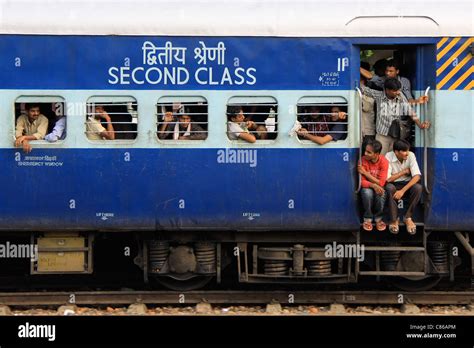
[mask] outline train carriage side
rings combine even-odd
[[[120,38],[8,36],[2,40],[4,62],[20,57],[28,69],[9,64],[4,75],[4,106],[3,123],[10,125],[4,129],[3,143],[6,168],[2,191],[10,203],[3,206],[2,229],[96,229],[149,230],[212,229],[285,230],[290,224],[294,229],[321,230],[345,230],[358,228],[356,201],[354,197],[357,136],[353,110],[347,110],[351,99],[349,72],[326,88],[317,79],[331,69],[337,71],[338,57],[348,51],[348,42],[344,40],[254,39],[212,39],[207,41],[225,43],[228,55],[238,56],[243,64],[251,64],[258,73],[256,86],[216,85],[212,79],[202,90],[198,85],[170,86],[164,91],[145,89],[138,84],[110,85],[106,79],[98,80],[96,76],[105,76],[108,68],[129,55],[136,62],[143,43],[152,38]],[[61,143],[32,142],[34,149],[29,155],[13,147],[14,115],[19,107],[34,100],[53,103],[58,100],[68,114],[68,137]],[[201,141],[165,141],[156,138],[157,104],[160,99],[174,97],[183,101],[198,95],[208,104],[208,137]],[[91,99],[104,103],[125,103],[128,97],[137,104],[138,130],[136,140],[88,141],[84,127],[85,115],[79,105],[91,104]],[[319,104],[327,114],[331,105],[341,105],[349,114],[349,131],[345,139],[322,147],[288,135],[303,107]],[[245,106],[273,105],[277,110],[277,135],[275,140],[260,140],[253,144],[230,140],[226,133],[226,107],[235,103]],[[60,46],[72,56],[87,49],[89,53],[107,47],[108,56],[90,54],[68,61],[49,53],[43,57],[40,47]],[[282,57],[272,65],[264,67],[265,61],[252,58],[297,50],[304,54],[297,58]],[[205,39],[178,39],[168,41],[178,45],[192,46]],[[316,60],[310,59],[322,50],[327,57]],[[284,69],[284,62],[290,62],[293,69]],[[333,66],[325,66],[324,60],[331,61]],[[219,67],[210,67],[216,76]],[[204,79],[204,72],[196,77]],[[78,76],[70,76],[76,70]]]
[[[94,274],[97,261],[122,253],[124,245],[133,244],[133,261],[125,261],[148,282],[157,281],[168,288],[186,290],[201,287],[212,279],[220,282],[228,265],[237,269],[238,281],[250,283],[348,283],[370,278],[389,279],[404,289],[426,289],[443,279],[453,280],[461,258],[450,255],[452,245],[468,251],[461,257],[471,263],[470,277],[474,274],[474,253],[469,240],[473,221],[472,93],[473,87],[472,38],[462,33],[456,37],[433,28],[433,20],[387,16],[384,21],[397,28],[396,33],[377,32],[371,24],[380,21],[352,15],[333,35],[302,30],[274,33],[263,25],[264,34],[228,33],[224,31],[168,32],[164,29],[146,33],[73,31],[74,35],[3,31],[0,37],[0,110],[0,156],[3,164],[0,179],[0,229],[3,240],[22,238],[39,246],[40,259],[28,265],[31,275]],[[433,123],[430,131],[415,131],[413,146],[422,168],[425,190],[422,208],[416,218],[420,226],[418,235],[361,232],[357,164],[360,155],[359,66],[361,49],[369,47],[399,51],[417,66],[411,76],[415,96],[421,96],[429,85],[430,102],[418,111]],[[39,103],[51,122],[58,111],[67,118],[67,137],[59,142],[32,141],[33,151],[28,154],[13,146],[16,120],[29,103]],[[321,146],[292,134],[297,120],[304,123],[313,106],[328,114],[334,105],[348,114],[344,139]],[[158,132],[168,110],[178,114],[189,113],[205,130],[205,140],[161,140]],[[237,106],[266,129],[269,137],[251,144],[229,138],[227,124],[230,106]],[[116,122],[117,140],[88,140],[87,116],[93,117],[96,105],[102,105],[114,117],[127,116],[128,131],[120,132],[121,121]],[[350,26],[361,21],[363,30]]]

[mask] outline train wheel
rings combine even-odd
[[[211,276],[196,276],[191,278],[185,279],[181,279],[173,278],[169,276],[157,276],[152,278],[157,283],[163,286],[168,289],[176,291],[188,291],[197,290],[204,287],[206,285],[215,277]]]
[[[404,291],[414,292],[421,291],[425,291],[429,290],[433,288],[440,282],[441,278],[440,276],[424,276],[426,277],[406,278],[401,278],[403,277],[391,279],[391,283],[396,287]]]

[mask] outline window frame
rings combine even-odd
[[[16,114],[16,104],[29,103],[47,104],[62,103],[64,111],[63,115],[67,117],[67,103],[65,98],[59,95],[20,95],[14,100],[13,105],[13,131],[12,135],[14,143],[16,139],[16,123],[17,119]],[[63,144],[67,140],[68,128],[68,123],[66,120],[66,138],[55,142],[50,142],[44,139],[38,140],[28,140],[33,145],[40,145],[39,149],[40,148],[44,148],[53,147]]]
[[[154,131],[157,142],[164,145],[182,145],[197,144],[201,144],[209,140],[210,134],[209,109],[209,103],[207,98],[201,95],[164,95],[159,97],[155,104],[155,120],[154,125],[155,123],[156,130]],[[158,107],[164,104],[169,104],[175,102],[184,104],[185,107],[187,103],[196,103],[203,102],[206,107],[207,124],[206,139],[184,139],[180,140],[170,139],[160,139],[158,135],[159,131],[158,130],[161,122],[158,121],[158,117],[163,114],[158,111]]]
[[[324,106],[322,107],[341,106],[346,109],[347,118],[345,122],[346,128],[346,135],[345,139],[339,140],[336,141],[332,140],[328,143],[319,146],[323,147],[327,147],[328,145],[341,144],[347,144],[349,137],[349,127],[350,123],[349,120],[350,116],[349,111],[349,103],[347,99],[341,95],[329,96],[320,95],[316,96],[307,95],[299,98],[296,104],[295,122],[298,121],[298,117],[302,114],[298,111],[300,107],[311,106]],[[306,139],[300,139],[298,135],[294,136],[300,144],[307,145],[319,145],[314,142],[310,140]],[[317,100],[320,99],[324,102],[316,102],[302,103],[303,100]],[[338,98],[341,101],[333,101]]]
[[[133,144],[137,142],[140,134],[138,129],[139,121],[139,116],[138,103],[137,99],[133,96],[129,95],[93,95],[89,96],[85,102],[85,116],[86,118],[82,124],[84,128],[82,133],[86,140],[87,141],[92,144]],[[126,132],[129,133],[135,133],[136,135],[134,139],[118,139],[110,140],[100,139],[94,140],[90,139],[87,135],[87,129],[88,111],[89,105],[95,103],[106,106],[110,104],[109,106],[114,105],[124,105],[131,102],[137,107],[136,114],[136,123],[132,122],[130,124],[137,124],[137,131]],[[134,117],[132,113],[130,113],[133,122]],[[116,100],[116,103],[112,103]]]
[[[225,136],[228,142],[232,144],[251,144],[252,146],[259,145],[272,145],[277,141],[280,134],[279,124],[280,106],[277,98],[273,96],[269,95],[257,96],[259,95],[236,95],[228,98],[227,102],[225,106],[225,118],[226,116],[225,125]],[[227,111],[230,106],[254,106],[252,105],[259,106],[276,106],[275,117],[276,118],[275,125],[276,130],[272,133],[276,134],[275,139],[256,139],[256,143],[248,143],[247,141],[240,139],[230,139],[228,129],[228,116]],[[260,100],[263,102],[252,103],[248,103],[249,99]],[[245,102],[241,102],[240,100],[246,100]],[[233,100],[237,100],[237,102],[232,102]]]

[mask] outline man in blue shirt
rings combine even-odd
[[[64,140],[66,137],[66,117],[64,116],[60,116],[56,121],[55,125],[53,129],[50,133],[45,136],[45,140],[49,142],[55,142],[59,140]]]

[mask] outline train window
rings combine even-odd
[[[230,98],[227,105],[227,135],[230,140],[236,140],[241,139],[249,142],[253,142],[261,140],[272,140],[276,139],[278,132],[278,103],[276,99],[272,97],[248,96]]]
[[[65,139],[66,135],[66,116],[65,103],[64,98],[52,96],[23,96],[15,99],[15,139],[23,138],[29,141],[42,140],[51,143],[57,142]],[[22,145],[18,142],[18,146]]]
[[[167,96],[159,99],[156,105],[157,129],[157,135],[160,140],[174,140],[178,141],[187,140],[205,140],[208,135],[208,104],[205,98],[197,96]]]
[[[85,134],[89,140],[136,140],[137,134],[138,116],[136,99],[128,96],[95,96],[88,99],[86,106],[87,112],[85,123]]]
[[[348,105],[346,99],[339,97],[302,97],[297,104],[297,121],[293,130],[301,142],[306,143],[312,142],[323,145],[332,141],[339,141],[347,139],[348,129],[348,118],[347,109]]]

